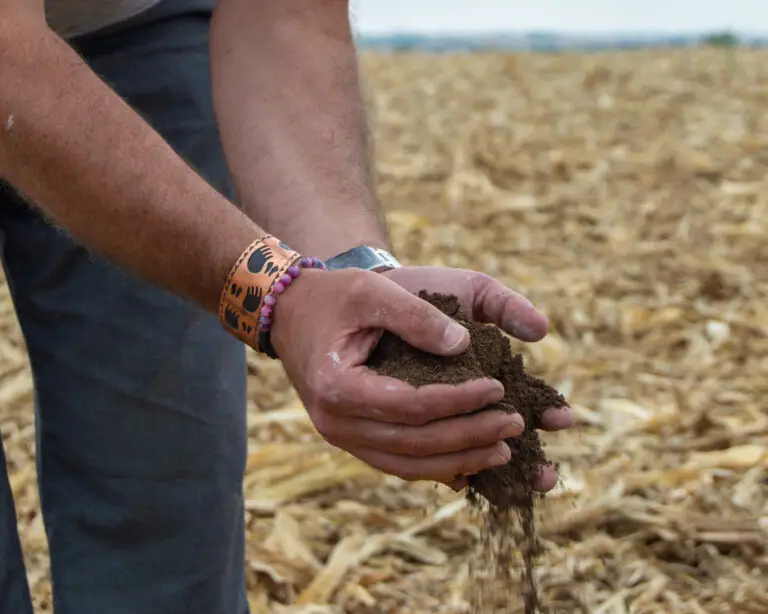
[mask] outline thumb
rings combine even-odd
[[[413,346],[435,355],[450,356],[460,354],[468,347],[470,340],[469,330],[426,301],[411,293],[394,282],[378,274],[374,274],[364,291],[368,294],[366,302],[375,304],[375,309],[364,309],[357,315],[358,323],[365,327],[386,329]]]

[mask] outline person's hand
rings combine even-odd
[[[548,320],[525,297],[513,291],[494,278],[482,273],[463,269],[440,267],[405,267],[386,271],[383,275],[413,293],[425,290],[434,293],[452,294],[456,296],[464,312],[475,321],[495,324],[510,335],[522,341],[534,342],[543,338],[548,333]],[[573,412],[569,407],[551,409],[543,414],[540,427],[546,431],[562,430],[573,425]],[[542,468],[537,488],[542,491],[551,490],[557,483],[557,475],[554,468],[548,466]],[[467,482],[463,480],[454,483],[453,487],[461,487]]]
[[[503,398],[503,386],[490,379],[475,380],[457,386],[433,385],[416,388],[398,380],[378,375],[364,365],[384,330],[389,330],[414,346],[436,355],[455,355],[465,350],[469,342],[468,331],[437,309],[381,274],[351,269],[331,272],[306,271],[280,298],[274,312],[272,342],[317,431],[329,442],[381,471],[409,480],[435,480],[452,486],[457,475],[467,475],[507,463],[511,453],[503,440],[522,433],[522,417],[495,411],[467,414]]]

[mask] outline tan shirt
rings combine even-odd
[[[161,0],[45,0],[45,6],[46,16],[49,26],[62,37],[69,38],[92,32],[106,26],[110,26],[132,17],[157,4]]]

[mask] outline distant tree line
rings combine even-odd
[[[718,32],[705,36],[702,42],[706,45],[720,47],[737,47],[740,43],[739,37],[735,34],[729,31],[725,31],[723,32]]]
[[[586,38],[542,32],[532,32],[520,34],[476,35],[438,35],[411,33],[396,33],[389,35],[361,36],[358,41],[364,48],[396,52],[422,51],[439,52],[459,50],[465,51],[514,50],[539,51],[543,52],[633,49],[708,46],[722,48],[751,47],[768,47],[768,38],[742,39],[729,29],[710,33],[648,36],[617,35],[614,40],[610,37]]]

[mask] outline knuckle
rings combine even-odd
[[[431,411],[434,399],[431,398],[429,391],[424,388],[416,388],[413,400],[405,416],[408,424],[416,427],[424,426],[431,421]]]
[[[496,279],[490,275],[484,272],[471,270],[473,271],[466,271],[467,277],[474,295],[482,300],[487,294],[490,288],[494,287],[498,283]]]
[[[455,410],[455,415],[459,415],[466,416],[479,411],[486,407],[487,397],[484,392],[472,389],[468,386],[454,391],[451,397],[452,402],[452,406]],[[474,419],[482,418],[482,414],[473,414]],[[473,423],[474,427],[482,426],[482,424]]]
[[[470,428],[469,425],[462,430],[461,441],[461,447],[464,449],[474,449],[486,446],[490,443],[494,443],[502,440],[500,429],[494,428],[490,429],[486,428],[484,429]]]
[[[403,452],[406,456],[415,457],[421,457],[428,456],[430,452],[429,449],[429,443],[417,435],[409,435],[401,444]]]
[[[403,420],[410,426],[420,427],[425,425],[430,421],[429,417],[428,410],[422,403],[417,401],[408,410],[403,412]]]
[[[351,303],[357,304],[364,302],[370,299],[371,292],[370,283],[370,277],[366,275],[366,271],[349,269],[341,272],[347,276],[345,282],[347,295]]]
[[[483,461],[486,461],[487,453],[485,457],[479,457],[478,455],[470,453],[466,453],[458,456],[452,472],[455,475],[470,475],[484,470],[488,468],[488,463]]]
[[[376,301],[380,301],[380,297],[377,293],[375,285],[376,280],[372,279],[370,275],[379,275],[370,271],[356,270],[351,269],[347,271],[339,271],[347,274],[344,281],[343,292],[344,300],[341,308],[346,318],[353,322],[366,321],[371,319],[371,314],[380,312],[382,305],[375,305]]]
[[[431,311],[428,304],[424,301],[420,299],[415,300],[410,301],[404,309],[404,322],[408,329],[413,330],[421,330],[431,322]]]

